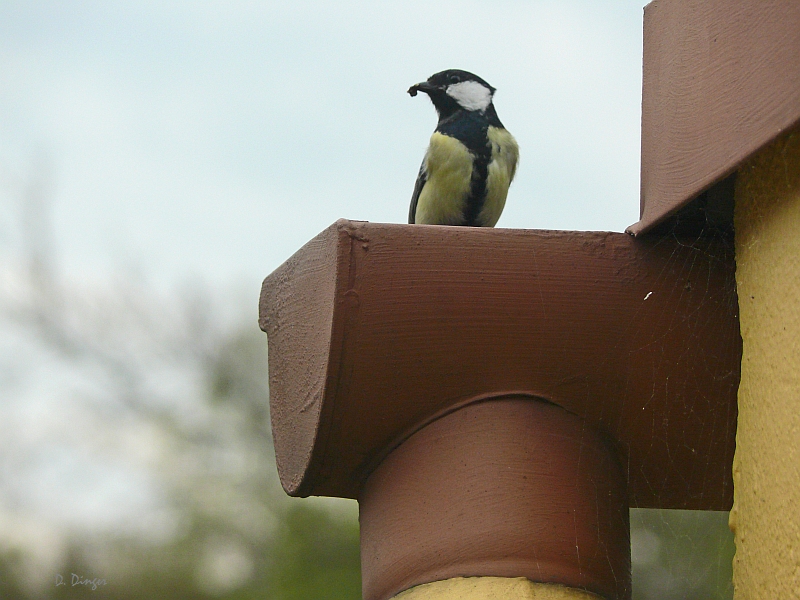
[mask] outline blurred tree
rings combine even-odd
[[[632,564],[633,572],[633,600],[729,600],[733,598],[732,574],[732,561],[735,549],[733,536],[728,526],[728,512],[636,509],[631,511]]]
[[[72,572],[83,580],[106,579],[98,595],[107,598],[293,598],[307,595],[330,599],[359,598],[358,528],[353,502],[314,500],[293,502],[280,490],[273,458],[268,409],[266,340],[253,321],[244,326],[227,317],[210,289],[198,283],[173,294],[157,293],[138,277],[121,277],[105,284],[75,285],[59,272],[50,221],[48,161],[38,160],[29,181],[5,187],[18,193],[17,231],[3,238],[16,241],[10,260],[1,262],[0,326],[0,373],[13,375],[18,397],[36,397],[52,412],[64,412],[69,418],[53,418],[39,436],[21,436],[22,428],[7,427],[0,443],[0,598],[85,598],[86,586],[72,584]],[[31,513],[29,498],[39,493],[36,474],[29,476],[30,486],[12,484],[44,453],[44,468],[63,463],[63,449],[77,449],[96,472],[111,464],[125,474],[144,472],[141,495],[149,515],[132,509],[115,515],[114,506],[98,505],[101,525],[53,518],[60,512],[60,500],[50,500]],[[59,551],[44,572],[34,555],[45,552],[42,545],[9,537],[14,521],[23,518],[48,524]],[[76,472],[56,473],[61,480],[84,480],[86,463],[78,463]],[[6,417],[19,418],[5,402],[0,407]],[[59,573],[66,585],[54,585]],[[45,490],[45,496],[56,497],[55,490]]]
[[[271,589],[275,600],[305,600],[310,598],[330,600],[361,597],[359,535],[357,523],[350,519],[336,519],[301,500],[291,504],[278,529],[271,563],[267,571],[267,591]]]

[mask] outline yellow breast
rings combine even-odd
[[[422,166],[427,174],[427,180],[417,200],[415,223],[422,224],[460,225],[464,223],[464,209],[471,190],[473,158],[466,146],[460,140],[434,131]],[[492,148],[492,160],[488,166],[485,203],[477,219],[479,225],[493,227],[497,222],[504,207],[509,186],[514,176],[519,154],[514,137],[503,128],[489,127],[488,135]]]
[[[464,204],[470,190],[472,167],[472,157],[467,148],[455,138],[434,131],[422,166],[427,174],[427,181],[420,194],[417,205],[415,222],[425,224],[462,224]]]
[[[514,177],[519,157],[519,151],[517,143],[511,134],[503,128],[489,127],[488,132],[489,140],[492,145],[492,160],[488,166],[487,183],[487,196],[483,207],[478,217],[479,223],[483,226],[493,227],[497,223],[504,208],[510,184]]]

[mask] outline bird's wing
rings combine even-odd
[[[427,173],[425,169],[425,161],[423,160],[415,185],[410,205],[409,214],[409,224],[415,224],[415,216],[419,197],[424,186],[427,181]]]

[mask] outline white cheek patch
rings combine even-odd
[[[477,110],[484,111],[490,105],[492,98],[492,94],[490,90],[478,82],[472,81],[465,81],[458,83],[449,85],[446,90],[447,95],[453,98],[462,108],[472,111]]]

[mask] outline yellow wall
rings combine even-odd
[[[763,150],[741,168],[737,176],[735,217],[737,278],[743,345],[736,455],[734,461],[734,507],[730,514],[730,525],[735,535],[734,582],[736,600],[779,599],[800,599],[800,127]]]
[[[524,578],[476,577],[456,578],[416,586],[394,597],[398,600],[599,600],[598,596],[584,591],[553,584],[534,583]]]

